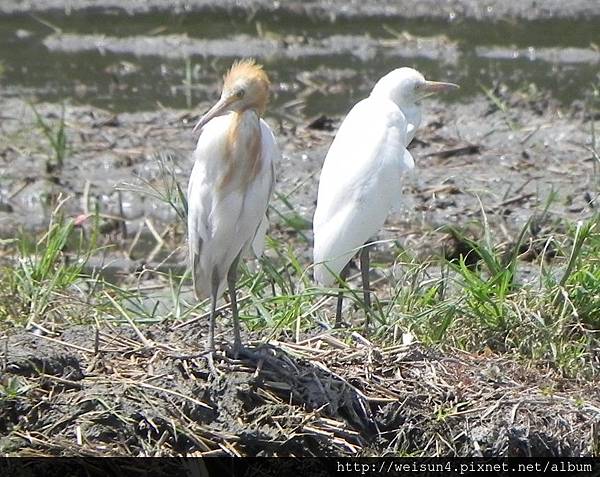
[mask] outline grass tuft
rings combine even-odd
[[[40,129],[48,141],[53,153],[48,159],[46,163],[46,173],[51,175],[62,169],[66,158],[68,154],[68,144],[66,131],[65,114],[65,108],[64,103],[61,107],[60,116],[55,124],[49,122],[45,120],[34,105],[30,103],[30,107],[34,114],[38,128]]]

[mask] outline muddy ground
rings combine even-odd
[[[165,325],[143,329],[143,338],[130,329],[71,328],[58,337],[39,337],[26,333],[13,334],[4,344],[2,384],[10,382],[20,391],[0,407],[0,448],[3,453],[31,456],[52,455],[197,455],[320,456],[365,455],[558,456],[591,455],[597,448],[597,426],[600,396],[596,383],[578,384],[563,379],[551,371],[527,367],[507,358],[491,355],[471,355],[458,351],[446,354],[413,344],[385,348],[345,344],[329,332],[295,343],[272,342],[270,347],[253,348],[248,358],[218,360],[219,377],[210,377],[204,360],[197,355],[197,336],[188,327],[177,330]]]
[[[366,95],[377,77],[399,64],[417,66],[434,79],[456,81],[464,88],[454,96],[425,100],[423,124],[411,146],[418,170],[399,187],[406,204],[389,219],[376,252],[377,261],[389,266],[401,248],[420,257],[457,255],[461,246],[447,230],[452,225],[476,237],[482,233],[482,206],[495,237],[510,244],[530,219],[528,238],[564,230],[564,223],[590,218],[596,212],[599,183],[593,149],[593,123],[599,119],[597,94],[599,53],[590,36],[599,13],[596,2],[493,2],[485,9],[470,1],[445,2],[439,10],[427,2],[308,2],[250,2],[232,9],[233,2],[180,2],[173,11],[175,27],[158,2],[48,0],[41,2],[4,1],[0,6],[0,36],[5,39],[0,114],[0,238],[10,242],[19,230],[31,235],[43,231],[58,200],[70,196],[62,209],[75,218],[100,210],[104,243],[117,245],[90,259],[90,268],[103,267],[115,281],[141,266],[183,269],[185,261],[184,225],[170,206],[147,194],[149,184],[162,188],[160,158],[184,187],[191,168],[192,122],[217,97],[221,72],[240,53],[256,54],[272,73],[274,97],[266,118],[276,133],[283,152],[273,204],[271,234],[294,245],[305,266],[310,262],[310,246],[297,237],[304,233],[308,241],[320,166],[338,125],[351,104]],[[210,377],[201,354],[205,322],[188,325],[167,322],[140,329],[59,326],[48,333],[4,328],[0,337],[0,383],[14,390],[14,396],[0,401],[0,453],[25,455],[369,455],[591,455],[599,451],[600,396],[597,383],[568,380],[542,363],[533,366],[510,355],[427,349],[417,343],[386,348],[317,329],[297,342],[290,335],[261,348],[259,335],[245,336],[259,348],[238,360],[220,354],[218,379]],[[57,165],[32,108],[53,128],[59,123],[64,102],[68,149],[63,164]],[[187,36],[184,11],[203,24]],[[2,264],[11,264],[14,250],[2,243]],[[191,83],[186,90],[184,61],[188,57]],[[224,26],[240,28],[233,36],[223,33]],[[443,25],[464,21],[458,32]],[[548,28],[565,36],[545,35]],[[411,27],[412,16],[423,20]]]
[[[3,453],[25,455],[380,455],[387,452],[403,455],[591,455],[597,448],[595,425],[600,414],[600,399],[597,383],[572,382],[543,366],[537,369],[509,357],[433,351],[417,344],[389,349],[345,344],[331,335],[295,344],[292,336],[272,344],[278,351],[271,357],[221,361],[219,379],[211,379],[201,356],[204,331],[198,324],[176,330],[168,323],[143,330],[147,344],[129,329],[60,328],[48,336],[36,336],[29,332],[7,331],[1,347],[2,382],[27,391],[3,402],[0,411],[0,448]],[[541,104],[510,95],[511,119],[527,126],[515,132],[506,126],[507,116],[484,98],[450,108],[438,102],[428,102],[425,124],[412,149],[420,170],[405,186],[406,209],[394,215],[380,238],[396,239],[378,247],[379,261],[392,260],[396,243],[422,256],[448,252],[449,237],[440,227],[450,224],[462,227],[474,222],[475,233],[481,232],[480,197],[495,232],[511,242],[529,217],[540,214],[551,191],[559,194],[539,226],[550,227],[560,219],[578,220],[593,214],[598,189],[589,150],[589,117],[575,109],[559,115],[551,100]],[[136,192],[114,190],[115,184],[136,183],[135,175],[154,178],[157,168],[151,157],[169,152],[183,182],[191,165],[188,156],[192,140],[187,112],[168,110],[158,112],[113,114],[90,107],[68,107],[67,123],[72,133],[74,153],[51,181],[43,171],[45,154],[5,145],[3,159],[24,175],[11,183],[10,207],[2,211],[5,238],[21,225],[43,227],[47,207],[41,199],[46,191],[70,193],[74,198],[65,205],[73,217],[85,212],[85,200],[98,201],[104,214],[125,217],[130,232],[154,222],[159,230],[175,227],[180,252],[169,258],[169,264],[184,267],[185,251],[181,225],[171,208]],[[284,159],[278,166],[279,191],[294,191],[292,198],[301,216],[309,222],[314,204],[317,171],[333,132],[283,122],[276,128],[283,145]],[[3,130],[23,136],[24,144],[33,144],[36,130],[22,127],[32,119],[20,100],[7,100]],[[124,273],[137,267],[147,252],[143,247],[138,253],[111,263],[113,268]],[[280,237],[291,233],[276,217],[272,232]],[[106,235],[120,237],[122,230],[107,219]],[[58,114],[55,105],[38,106],[45,118]],[[298,252],[308,263],[310,248],[300,243]],[[334,130],[340,118],[331,119]]]
[[[410,147],[417,164],[416,172],[399,186],[405,199],[405,208],[392,215],[380,238],[397,240],[380,246],[382,250],[399,245],[421,255],[440,253],[444,227],[455,226],[461,229],[480,228],[481,201],[492,226],[503,239],[511,242],[530,218],[537,216],[542,227],[563,218],[575,221],[589,217],[594,213],[599,184],[591,148],[593,112],[574,106],[565,109],[546,97],[530,98],[523,94],[500,91],[496,94],[509,107],[505,113],[486,97],[476,96],[467,104],[449,104],[427,101],[423,126]],[[34,126],[31,110],[22,100],[10,99],[4,101],[3,134],[16,140],[6,144],[1,155],[5,165],[4,204],[0,213],[5,239],[21,226],[39,230],[50,218],[49,198],[61,193],[73,197],[64,207],[74,217],[95,210],[96,203],[104,216],[124,219],[130,234],[142,227],[149,236],[148,219],[160,227],[183,225],[170,206],[140,192],[141,178],[159,187],[160,158],[166,157],[179,182],[185,186],[192,164],[190,158],[195,138],[190,131],[194,116],[186,111],[163,110],[158,112],[116,114],[90,107],[70,107],[65,111],[71,151],[60,169],[47,173],[48,147]],[[284,119],[271,119],[283,152],[283,159],[277,166],[277,191],[293,204],[305,234],[309,237],[320,167],[340,117],[308,119],[299,124]],[[61,110],[54,105],[38,104],[37,109],[47,121],[56,120]],[[289,216],[290,212],[277,197],[272,203],[275,209]],[[279,229],[281,220],[273,213],[274,233]],[[111,229],[108,218],[107,233],[118,231],[118,223]]]
[[[123,10],[131,14],[159,11],[173,13],[204,11],[213,9],[242,10],[252,12],[263,11],[272,13],[287,12],[294,14],[309,14],[317,17],[328,16],[332,18],[340,17],[354,17],[362,19],[369,16],[385,18],[395,16],[410,17],[432,17],[453,18],[457,16],[476,19],[520,18],[531,19],[584,17],[598,14],[598,4],[592,0],[576,0],[568,2],[557,0],[548,0],[541,2],[532,0],[519,2],[507,0],[499,0],[483,3],[473,0],[450,0],[442,3],[434,0],[405,0],[401,2],[390,0],[367,2],[358,0],[344,1],[319,0],[297,1],[249,0],[249,1],[229,0],[217,2],[213,0],[178,0],[166,3],[160,0],[129,0],[125,1],[109,0],[41,0],[35,1],[5,0],[0,7],[0,11],[7,13],[24,12],[46,12],[54,10],[70,12],[81,10],[104,9]]]

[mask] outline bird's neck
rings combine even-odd
[[[418,128],[421,122],[421,108],[419,104],[415,103],[410,103],[412,104],[400,105],[399,106],[405,117],[409,125],[412,126],[412,135],[409,135],[408,142],[413,138],[415,130]]]
[[[257,112],[253,109],[247,109],[239,112],[233,112],[227,135],[226,150],[226,154],[229,164],[229,168],[224,178],[223,186],[230,183],[235,185],[237,183],[242,184],[246,184],[258,174],[262,167],[260,118]]]
[[[250,143],[255,142],[256,137],[260,138],[260,118],[258,113],[254,108],[250,108],[240,111],[234,111],[232,115],[232,120],[229,127],[228,136],[228,144],[233,147],[247,147]]]
[[[409,98],[395,94],[396,90],[389,87],[385,81],[380,80],[373,89],[370,96],[374,98],[381,99],[393,102],[403,113],[408,123],[412,125],[416,129],[420,125],[421,119],[421,106],[411,98]]]

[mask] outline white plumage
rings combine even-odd
[[[358,103],[345,118],[328,152],[320,177],[316,212],[314,216],[314,271],[316,282],[326,286],[331,286],[344,267],[361,246],[382,227],[390,209],[397,204],[400,197],[400,189],[403,173],[415,167],[413,159],[405,147],[407,140],[407,120],[398,106],[386,98],[370,97]]]
[[[457,87],[451,83],[427,81],[419,72],[409,68],[399,68],[382,77],[375,85],[369,97],[356,104],[343,121],[325,159],[319,183],[317,205],[313,221],[314,239],[314,278],[320,285],[333,286],[337,276],[341,276],[350,259],[383,225],[390,210],[399,206],[402,176],[414,167],[414,160],[406,148],[413,138],[421,120],[421,107],[418,101],[429,94]],[[363,289],[366,307],[370,306],[368,279],[368,247],[361,249],[361,262],[363,281]],[[336,316],[336,325],[341,320],[341,294],[339,294]]]
[[[216,295],[221,296],[225,290],[227,273],[234,261],[240,254],[244,255],[252,245],[253,252],[258,256],[262,254],[268,221],[265,215],[274,181],[274,162],[278,160],[279,151],[270,127],[252,111],[242,113],[235,148],[228,144],[229,134],[236,112],[212,119],[204,128],[193,156],[195,161],[188,185],[188,233],[195,292],[199,299],[210,298],[213,292],[213,273],[218,283]],[[246,184],[249,172],[246,166],[247,159],[244,154],[256,133],[260,135],[260,169],[252,181]],[[229,174],[233,174],[228,183],[220,186]],[[228,153],[232,156],[224,160]],[[230,153],[237,150],[235,155]]]
[[[201,134],[193,154],[194,164],[188,186],[188,238],[194,289],[198,299],[211,298],[208,344],[210,369],[216,374],[213,362],[216,303],[227,285],[229,289],[233,319],[234,341],[234,355],[240,351],[241,342],[236,294],[237,265],[239,260],[250,248],[259,256],[262,252],[267,224],[266,212],[274,181],[274,163],[281,157],[273,133],[260,116],[264,111],[268,100],[269,80],[264,70],[251,59],[235,63],[225,77],[223,91],[219,100],[199,121],[194,130],[201,128]]]

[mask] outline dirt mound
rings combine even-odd
[[[351,346],[341,341],[344,331],[322,334],[296,344],[273,342],[249,347],[237,361],[222,351],[217,356],[218,378],[210,374],[193,332],[154,327],[142,331],[120,328],[74,327],[54,337],[22,333],[7,337],[3,348],[0,406],[0,452],[11,455],[224,455],[380,455],[384,453],[477,456],[582,456],[597,453],[600,392],[595,386],[564,380],[551,371],[541,371],[500,357],[471,355],[457,351],[450,354],[413,344],[382,349],[364,345]]]

